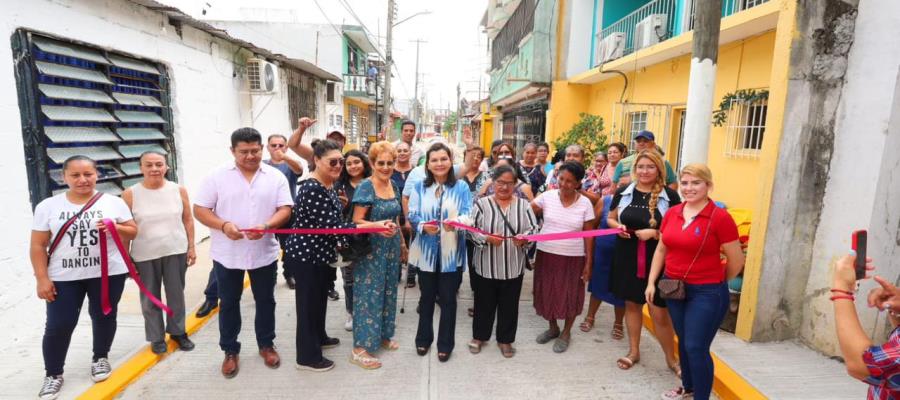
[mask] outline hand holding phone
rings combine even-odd
[[[867,230],[858,230],[852,233],[852,248],[856,254],[856,257],[854,267],[857,281],[865,278],[866,274],[867,243]]]

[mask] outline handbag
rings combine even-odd
[[[692,267],[698,258],[704,247],[710,231],[713,216],[717,210],[714,208],[710,216],[706,231],[702,240],[699,248],[688,268],[681,279],[662,278],[658,282],[658,286],[660,293],[660,297],[667,300],[683,300],[686,296],[684,284],[684,280],[688,275]]]

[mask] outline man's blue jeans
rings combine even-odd
[[[241,344],[238,340],[238,336],[241,330],[240,300],[242,296],[245,273],[249,274],[251,290],[255,303],[255,321],[254,325],[258,348],[272,347],[275,336],[275,308],[276,304],[274,294],[277,272],[277,261],[267,266],[251,270],[227,269],[219,263],[214,261],[214,269],[221,302],[219,316],[220,347],[225,353],[236,354],[240,353]]]
[[[687,390],[693,390],[695,400],[705,400],[709,398],[713,382],[713,362],[710,352],[710,346],[728,310],[730,300],[727,284],[723,282],[715,284],[685,284],[686,297],[682,300],[666,300],[667,308],[672,320],[679,342],[680,365],[682,370],[682,386]]]

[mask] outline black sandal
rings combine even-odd
[[[416,351],[419,356],[424,356],[428,353],[429,349],[429,347],[416,347]]]
[[[443,353],[439,352],[438,355],[438,360],[441,362],[445,362],[449,360],[450,358],[451,353]]]

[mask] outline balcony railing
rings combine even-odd
[[[534,30],[534,24],[535,4],[537,0],[522,0],[518,6],[492,43],[492,61],[491,68],[496,69],[501,68],[504,58],[511,55],[517,54],[519,44],[524,37]]]
[[[693,29],[694,11],[695,0],[654,0],[644,5],[596,34],[596,41],[597,45],[594,56],[594,66],[599,65],[603,63],[632,53],[643,48],[659,43]],[[770,0],[722,0],[722,16],[726,17],[736,13],[768,2]],[[683,7],[677,7],[679,3],[683,3]]]
[[[375,97],[375,80],[365,75],[344,74],[343,79],[344,86],[343,89],[345,95],[352,96],[364,96]]]

